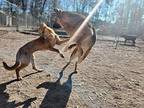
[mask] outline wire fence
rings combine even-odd
[[[48,19],[47,19],[46,15],[42,15],[38,18],[33,17],[29,11],[23,12],[23,10],[19,7],[16,5],[11,3],[6,0],[0,0],[0,28],[9,27],[13,28],[13,30],[23,31],[24,30],[29,30],[37,28],[38,26],[41,22],[42,21],[47,22]],[[45,17],[42,17],[43,16]]]

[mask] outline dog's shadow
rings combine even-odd
[[[59,77],[57,81],[53,82],[45,82],[41,84],[37,87],[37,89],[42,88],[48,89],[48,90],[40,106],[40,108],[65,108],[69,99],[72,89],[72,75],[77,73],[75,72],[71,73],[68,78],[67,81],[62,84],[61,85],[60,81],[63,75],[63,71],[62,70],[59,74]]]
[[[7,85],[8,85],[16,81],[17,80],[13,80],[0,84],[0,108],[4,108],[8,106],[9,102],[8,103],[9,95],[5,90],[7,89]]]
[[[29,108],[30,105],[31,107],[31,103],[35,101],[37,98],[35,96],[34,98],[30,98],[22,102],[20,102],[16,104],[14,104],[15,107],[13,108],[16,108],[20,106],[22,106],[22,108]]]
[[[23,102],[15,103],[15,101],[10,102],[8,101],[10,96],[9,93],[6,92],[7,86],[8,85],[13,83],[17,81],[16,79],[14,80],[13,80],[0,84],[0,108],[15,108],[21,106],[23,107],[21,108],[28,108],[31,104],[32,102],[36,100],[36,97],[28,99]]]

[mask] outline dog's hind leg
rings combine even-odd
[[[70,60],[62,69],[62,71],[64,71],[70,63]]]
[[[27,64],[22,64],[15,70],[16,72],[17,79],[18,81],[23,79],[22,78],[21,76],[20,78],[19,71],[29,65]]]
[[[78,61],[75,62],[75,67],[74,72],[77,73],[77,66],[80,58],[83,54],[83,50],[80,46],[76,47],[78,48],[77,52],[78,56],[77,54],[78,58]]]
[[[77,73],[77,65],[78,61],[77,63],[76,61],[75,66],[74,72]]]
[[[32,67],[33,69],[39,72],[40,72],[44,71],[41,69],[37,69],[34,62],[34,56],[32,55],[30,59],[31,59],[30,62],[31,60]]]
[[[71,61],[78,56],[76,56],[78,49],[78,47],[76,47],[73,51],[71,55],[68,63],[64,66],[62,70],[64,71],[71,62]],[[75,66],[75,71],[77,67],[77,63]]]
[[[80,58],[79,56],[78,63],[80,63],[86,58],[90,51],[92,47],[88,48],[84,53],[83,51],[83,54]]]

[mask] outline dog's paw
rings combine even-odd
[[[45,70],[41,69],[37,69],[37,72],[43,72]]]
[[[63,59],[64,57],[64,55],[60,53],[60,55]]]
[[[18,77],[17,80],[17,81],[21,81],[23,78],[22,77]]]
[[[74,74],[77,74],[79,72],[76,70],[75,69]]]

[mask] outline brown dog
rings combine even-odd
[[[67,44],[66,45],[64,49],[66,51],[72,48],[74,49],[70,57],[70,59],[66,66],[63,69],[63,70],[70,64],[71,60],[77,57],[78,59],[76,63],[75,64],[75,72],[77,68],[77,63],[80,63],[86,58],[94,44],[95,44],[96,40],[96,36],[95,29],[88,23],[85,25],[79,34],[74,36],[74,34],[83,22],[84,21],[86,17],[80,14],[64,11],[58,9],[54,9],[56,16],[56,22],[62,26],[71,37]]]
[[[10,67],[11,66],[8,66],[4,61],[3,64],[4,68],[8,70],[15,70],[16,72],[17,80],[21,80],[22,79],[19,74],[19,71],[29,65],[30,62],[32,64],[32,68],[37,71],[43,71],[41,70],[36,68],[34,61],[34,58],[33,53],[37,51],[44,50],[48,50],[53,51],[59,53],[62,58],[64,58],[64,57],[60,52],[58,49],[54,48],[54,45],[57,44],[59,45],[67,41],[69,39],[64,40],[60,40],[60,39],[57,34],[52,30],[54,29],[52,29],[45,24],[44,23],[40,26],[39,31],[39,32],[43,35],[38,38],[29,42],[20,48],[17,53],[16,57],[16,61],[14,65]]]

